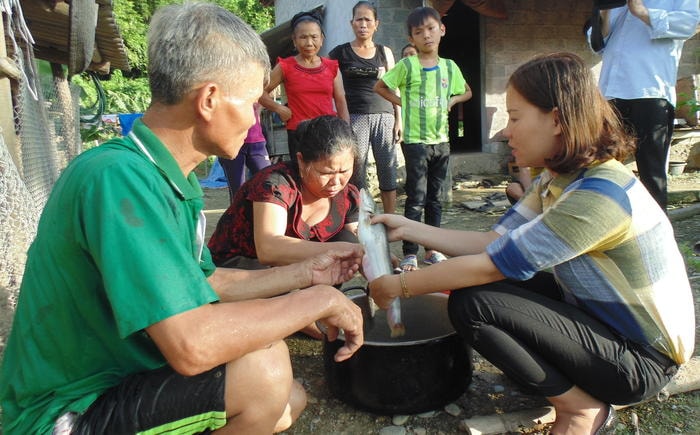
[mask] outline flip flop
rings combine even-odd
[[[418,265],[417,256],[412,254],[408,254],[401,261],[399,266],[403,272],[408,272],[413,271],[418,269]]]
[[[426,264],[431,265],[444,261],[447,259],[444,254],[441,253],[437,251],[433,251],[431,255],[428,257],[424,258],[423,262]]]

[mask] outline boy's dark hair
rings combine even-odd
[[[308,162],[316,161],[336,154],[350,148],[355,158],[357,157],[357,148],[356,139],[349,124],[339,117],[331,115],[324,115],[315,118],[303,121],[299,124],[296,131],[297,141],[297,151],[301,153],[303,161]],[[296,160],[292,155],[292,161]]]
[[[442,23],[440,15],[438,11],[430,7],[417,7],[411,11],[407,18],[406,22],[408,35],[411,36],[412,34],[412,29],[421,25],[429,18],[435,19],[438,23]]]

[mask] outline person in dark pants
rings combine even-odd
[[[636,165],[639,178],[661,207],[666,210],[668,204],[667,191],[667,163],[673,131],[675,112],[674,106],[667,100],[663,98],[643,98],[627,100],[627,99],[614,98],[609,101],[615,106],[624,122],[637,139],[637,148],[635,154]]]
[[[338,60],[344,86],[351,124],[358,143],[358,159],[353,176],[350,182],[360,189],[367,187],[367,171],[369,150],[371,147],[376,165],[376,172],[384,213],[394,213],[396,208],[397,168],[396,143],[401,140],[401,128],[400,109],[375,93],[373,88],[379,78],[394,66],[394,56],[390,48],[374,42],[373,37],[379,26],[376,7],[367,1],[360,1],[353,7],[351,24],[355,37],[353,41],[339,45],[329,52],[329,58]]]
[[[386,308],[396,298],[451,290],[447,311],[457,332],[468,344],[526,390],[544,396],[555,408],[556,416],[550,434],[590,434],[613,433],[616,425],[613,405],[631,404],[653,397],[669,382],[679,366],[692,358],[695,341],[695,317],[692,291],[670,221],[636,176],[622,163],[634,149],[634,141],[611,106],[601,94],[589,67],[574,53],[558,53],[534,58],[518,68],[508,81],[506,99],[509,122],[503,131],[518,167],[544,167],[523,197],[500,218],[490,231],[467,231],[435,228],[397,215],[381,214],[371,221],[386,224],[389,239],[428,243],[453,257],[442,263],[410,273],[381,277],[369,283],[371,296],[379,307]]]
[[[602,54],[602,65],[599,82],[599,86],[604,96],[616,107],[625,123],[637,138],[636,162],[639,176],[642,182],[663,209],[667,209],[667,162],[672,135],[676,99],[675,86],[679,61],[684,42],[695,34],[700,14],[698,0],[628,0],[625,6],[600,11],[601,25],[592,27],[590,34],[593,48]]]
[[[271,164],[266,145],[266,138],[264,134],[260,120],[260,114],[262,107],[257,102],[254,106],[255,120],[255,124],[249,129],[243,145],[237,156],[233,159],[219,158],[220,163],[226,176],[229,191],[230,203],[233,203],[235,194],[241,186],[246,180],[246,169],[250,171],[251,176],[255,175],[257,172]]]
[[[438,11],[429,7],[417,7],[408,15],[406,23],[410,42],[416,47],[418,55],[405,57],[375,83],[374,91],[396,106],[401,106],[401,110],[404,142],[401,146],[405,158],[406,170],[404,216],[419,222],[424,213],[424,220],[427,224],[438,227],[441,223],[442,205],[440,201],[441,189],[448,175],[450,149],[448,117],[449,112],[456,104],[470,100],[472,93],[456,62],[438,56],[439,42],[446,32]],[[412,271],[418,268],[417,256],[419,248],[417,244],[407,241],[402,246],[404,257],[400,264],[401,270]],[[428,244],[425,248],[423,263],[435,264],[445,260],[446,256]],[[395,92],[398,88],[400,97]]]

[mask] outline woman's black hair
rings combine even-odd
[[[371,10],[374,16],[374,19],[377,20],[378,18],[377,10],[376,6],[372,3],[371,2],[362,0],[363,1],[358,1],[354,6],[353,5],[352,12],[353,19],[358,8],[363,7],[365,7]]]
[[[349,124],[339,117],[331,115],[324,115],[318,117],[303,121],[298,126],[296,130],[297,146],[297,150],[302,156],[303,162],[313,162],[334,155],[347,149],[352,149],[353,156],[357,158],[357,146],[355,136]],[[293,155],[292,161],[296,161]]]
[[[319,12],[315,10],[310,11],[306,11],[300,12],[294,15],[291,20],[291,26],[293,32],[299,23],[306,22],[308,21],[317,23],[323,32],[323,18]]]

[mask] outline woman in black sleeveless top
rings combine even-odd
[[[398,108],[373,92],[374,83],[387,71],[394,66],[394,57],[390,48],[374,43],[373,38],[379,24],[376,8],[368,1],[360,1],[353,8],[353,16],[351,23],[355,36],[355,40],[337,46],[329,53],[329,57],[338,61],[343,80],[352,128],[358,142],[358,159],[351,182],[359,188],[366,186],[368,152],[371,144],[376,166],[384,213],[395,213],[397,178],[397,161],[396,144],[401,139],[401,119]]]

